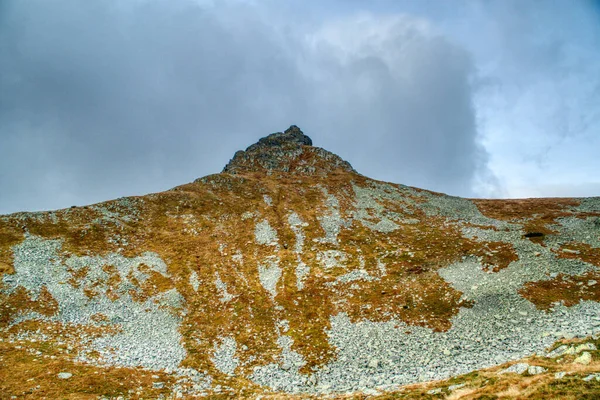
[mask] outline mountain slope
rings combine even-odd
[[[443,379],[539,353],[559,339],[590,336],[600,331],[600,199],[468,200],[405,186],[376,181],[358,174],[344,159],[312,145],[312,141],[294,126],[284,132],[271,135],[235,155],[222,172],[161,193],[120,199],[94,205],[40,213],[19,213],[0,217],[0,333],[10,366],[22,365],[26,370],[35,363],[11,358],[19,341],[32,339],[43,347],[37,361],[51,372],[49,388],[57,393],[104,394],[154,395],[160,393],[200,394],[231,393],[242,395],[272,391],[309,394],[393,390],[404,384]],[[137,378],[106,389],[93,384],[60,388],[58,361],[85,372],[72,373],[71,382],[97,372],[108,376],[102,382],[110,382],[124,366]],[[20,385],[19,377],[6,377],[6,393]]]

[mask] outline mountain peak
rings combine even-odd
[[[289,145],[301,145],[312,146],[312,142],[311,138],[304,134],[300,128],[296,125],[292,125],[283,132],[276,132],[262,138],[256,143],[250,146],[246,151],[247,151],[261,147],[279,147]]]
[[[337,170],[349,172],[355,172],[349,163],[333,153],[318,147],[313,147],[312,139],[303,133],[297,125],[292,125],[283,132],[276,132],[262,138],[257,142],[248,147],[245,151],[238,151],[223,170],[224,173],[237,174],[247,172],[265,172],[269,174],[278,173],[293,173],[305,175],[319,175],[323,176]]]

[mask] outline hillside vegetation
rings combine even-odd
[[[385,398],[596,398],[600,396],[598,336],[600,329],[600,198],[503,200],[471,200],[366,178],[337,156],[317,147],[295,126],[267,137],[235,156],[222,172],[164,192],[49,212],[19,213],[0,217],[0,398],[83,398],[112,397],[139,398],[211,396],[240,397],[381,396]],[[520,359],[537,369],[497,374]],[[553,358],[544,355],[563,342],[567,352]]]

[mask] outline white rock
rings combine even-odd
[[[597,374],[591,374],[581,379],[584,381],[590,381],[594,379],[598,381],[600,381],[600,374],[596,373]]]
[[[549,352],[546,356],[546,357],[551,358],[555,358],[561,356],[565,354],[569,348],[570,347],[566,345],[562,345]]]
[[[546,369],[540,366],[529,366],[527,370],[527,372],[531,375],[535,375],[540,374],[546,371]]]
[[[376,390],[372,389],[366,389],[362,391],[364,392],[363,393],[369,396],[376,396],[380,394],[380,392]]]
[[[564,371],[559,371],[561,372],[557,372],[554,374],[554,378],[557,379],[562,379],[566,374],[566,372]]]
[[[221,372],[231,376],[233,375],[235,370],[239,364],[239,360],[236,356],[237,347],[237,343],[234,337],[222,337],[220,343],[214,343],[214,351],[211,360],[216,368]]]
[[[528,370],[529,366],[527,363],[519,363],[511,366],[499,372],[498,374],[511,373],[522,374],[526,371]]]
[[[575,353],[579,353],[583,351],[587,351],[589,350],[594,351],[592,350],[597,350],[596,346],[592,343],[583,343],[585,344],[578,345],[575,349]]]
[[[198,275],[196,271],[192,271],[189,278],[189,282],[192,287],[195,290],[193,291],[198,291],[198,290],[200,283],[199,278],[198,280]]]
[[[264,289],[268,291],[271,294],[272,298],[275,298],[277,294],[277,285],[282,274],[282,270],[279,266],[279,259],[274,256],[269,256],[263,263],[258,265],[259,280]]]
[[[457,384],[449,386],[448,389],[449,391],[453,391],[463,387],[465,386],[465,383],[460,383],[462,384]]]
[[[156,389],[160,389],[164,388],[164,382],[153,382],[152,386]]]
[[[58,378],[61,379],[68,379],[72,377],[72,373],[66,372],[62,372],[58,374]]]
[[[271,227],[268,221],[266,219],[256,224],[255,229],[255,239],[258,244],[273,246],[278,246],[278,239],[276,230]]]
[[[582,364],[583,365],[587,365],[591,363],[592,359],[592,357],[590,353],[588,352],[583,352],[581,355],[574,360],[574,363]]]
[[[576,352],[576,348],[574,346],[570,346],[565,350],[564,355],[573,355],[577,354]]]

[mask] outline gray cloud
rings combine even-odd
[[[508,196],[526,196],[553,195],[550,188],[556,188],[555,196],[569,194],[560,188],[572,187],[574,196],[583,193],[595,194],[580,190],[578,186],[592,188],[587,182],[594,181],[600,166],[600,160],[592,149],[599,147],[600,139],[597,134],[600,124],[600,77],[600,54],[597,50],[600,45],[600,15],[597,5],[590,1],[569,2],[565,1],[510,1],[477,2],[478,17],[469,16],[469,21],[478,21],[471,29],[482,33],[468,43],[472,54],[482,64],[487,83],[479,87],[475,95],[480,130],[486,138],[486,146],[491,152],[489,165],[506,187]]]
[[[339,133],[327,140],[329,146],[338,148],[352,158],[355,168],[364,173],[381,179],[409,184],[462,195],[472,194],[473,181],[485,172],[486,154],[478,144],[472,100],[471,78],[473,73],[471,60],[463,50],[432,33],[425,22],[402,17],[382,18],[365,17],[337,24],[318,34],[324,54],[334,54],[318,85],[322,90],[316,100],[322,113],[317,120],[321,124],[318,130]]]
[[[344,20],[315,24],[293,21],[271,23],[277,12],[238,3],[220,2],[216,5],[202,5],[191,0],[169,1],[95,2],[43,1],[4,1],[0,8],[0,213],[29,209],[49,209],[162,190],[220,170],[233,153],[269,133],[297,123],[318,145],[340,154],[367,176],[469,196],[478,177],[486,176],[486,154],[478,144],[471,92],[472,62],[464,51],[438,35],[423,21],[402,17],[348,17]]]

